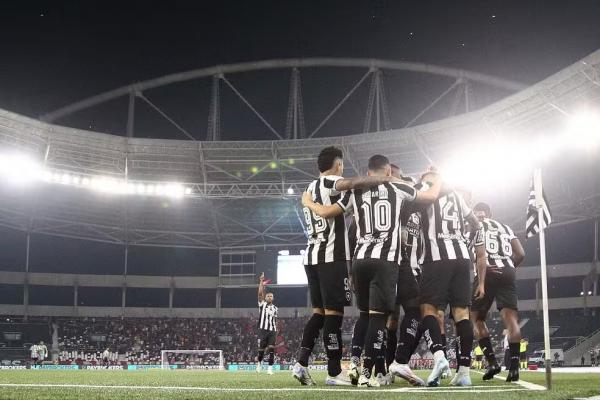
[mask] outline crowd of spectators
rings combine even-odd
[[[55,320],[58,332],[59,362],[64,363],[101,360],[103,351],[109,348],[111,361],[127,361],[131,363],[143,363],[156,364],[161,363],[161,350],[222,350],[226,363],[253,363],[257,352],[256,318],[220,319],[203,319],[99,318],[81,318],[74,319]],[[276,346],[276,356],[281,364],[294,362],[295,353],[299,347],[304,326],[307,320],[306,316],[295,318],[283,318],[279,319]],[[347,335],[351,334],[354,319],[346,318],[343,329]],[[315,360],[325,360],[326,354],[319,344],[315,350]]]
[[[58,362],[62,364],[99,364],[104,362],[108,350],[108,361],[112,364],[124,363],[135,364],[161,364],[161,350],[222,350],[225,363],[254,363],[257,352],[257,318],[211,318],[87,318],[57,318],[46,320],[54,334],[55,339],[48,338],[54,350],[58,350]],[[308,317],[299,316],[294,318],[280,318],[278,322],[278,332],[276,340],[276,363],[285,364],[295,363],[295,358]],[[342,328],[344,347],[344,357],[349,360],[350,344],[355,318],[346,317]],[[414,357],[414,365],[427,367],[431,355],[425,343],[421,342]],[[495,345],[501,350],[502,343],[501,328],[499,321],[489,321]],[[322,340],[318,340],[313,356],[313,362],[326,362],[326,354],[322,345]],[[455,356],[452,329],[448,323],[448,356],[451,361]],[[184,362],[192,356],[171,356],[168,361]]]

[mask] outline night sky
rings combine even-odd
[[[0,107],[34,117],[88,96],[123,85],[179,71],[221,64],[276,58],[305,57],[366,57],[423,62],[472,70],[530,84],[564,68],[600,47],[600,1],[402,1],[398,0],[342,1],[119,1],[21,1],[0,2]],[[186,84],[149,92],[148,96],[199,139],[205,136],[209,81]],[[410,76],[387,86],[393,126],[401,126],[448,86],[448,81]],[[269,75],[232,77],[233,81],[279,129],[283,131],[287,98],[287,72],[280,71]],[[331,84],[333,94],[323,94],[310,87],[310,73],[303,77],[307,126],[313,128],[360,75],[356,71],[321,77]],[[126,98],[110,104],[66,118],[58,123],[119,134],[125,130]],[[223,96],[224,106],[230,102],[233,109],[222,114],[224,139],[272,139],[244,108],[236,104],[230,93]],[[142,105],[138,119],[137,136],[184,138]],[[361,132],[362,126],[357,126],[364,115],[364,104],[357,101],[348,105],[348,113],[361,115],[356,121],[334,120],[323,135],[339,134],[334,125],[350,133]]]

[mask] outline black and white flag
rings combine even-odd
[[[541,229],[539,220],[538,207],[538,203],[536,195],[536,191],[534,185],[534,181],[532,180],[527,210],[526,229],[526,234],[527,238],[531,237],[537,234]],[[541,204],[543,217],[542,226],[545,230],[552,221],[552,219],[545,193],[542,190],[542,198],[540,202]]]

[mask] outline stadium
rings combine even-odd
[[[349,57],[276,58],[220,64],[152,77],[77,98],[34,116],[2,106],[0,112],[0,398],[244,398],[340,398],[411,396],[426,398],[588,398],[600,395],[600,50],[595,51],[531,85],[462,68],[394,59]],[[482,381],[486,366],[470,366],[472,385],[417,387],[399,379],[387,387],[326,386],[329,350],[319,337],[307,366],[318,385],[301,387],[291,376],[313,308],[303,261],[309,233],[300,197],[318,175],[318,153],[330,145],[343,151],[344,178],[366,176],[372,155],[383,154],[407,176],[418,177],[432,165],[452,187],[467,187],[475,200],[491,203],[494,218],[512,227],[527,256],[515,272],[520,329],[524,345],[519,382],[506,382],[508,366],[494,379]],[[275,298],[277,321],[273,360],[257,370],[257,330],[263,282]],[[542,172],[544,199],[552,221],[536,235],[529,235],[528,204],[535,170]],[[354,328],[361,315],[354,297],[341,323],[341,365],[349,369]],[[492,306],[486,322],[498,361],[509,351],[501,313]],[[424,380],[435,366],[434,354],[423,339],[410,359],[410,367]],[[460,343],[452,333],[458,325],[445,320],[449,366],[458,368]],[[191,106],[173,102],[178,90],[204,93]],[[399,86],[417,91],[427,86],[425,96],[397,93]],[[401,118],[398,109],[410,101]]]

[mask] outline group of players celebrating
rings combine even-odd
[[[489,380],[501,370],[496,360],[485,321],[487,313],[495,300],[508,333],[510,357],[507,381],[519,380],[519,343],[521,338],[518,320],[515,269],[524,258],[523,248],[510,227],[492,219],[490,207],[482,202],[470,209],[470,191],[447,186],[435,169],[428,170],[417,180],[406,176],[383,155],[374,155],[369,159],[367,177],[343,178],[343,152],[335,147],[326,147],[318,156],[319,177],[310,184],[301,198],[309,243],[303,258],[314,312],[305,327],[292,376],[303,385],[315,385],[308,369],[308,361],[321,331],[328,360],[326,384],[374,387],[391,384],[396,375],[416,386],[438,386],[441,379],[452,376],[446,354],[445,311],[448,307],[456,336],[457,370],[449,384],[459,386],[471,386],[470,370],[473,341],[477,339],[489,365],[482,379]],[[343,308],[351,304],[353,290],[360,313],[353,332],[350,367],[346,370],[341,369]],[[433,369],[425,381],[412,372],[409,362],[422,337],[433,354]],[[262,322],[277,314],[277,310],[262,292],[259,298]],[[272,339],[261,321],[262,343],[268,348]],[[405,313],[397,335],[400,305]],[[346,224],[346,214],[355,216],[350,224]],[[471,269],[475,269],[475,280],[471,282]],[[347,268],[351,260],[350,275]]]

